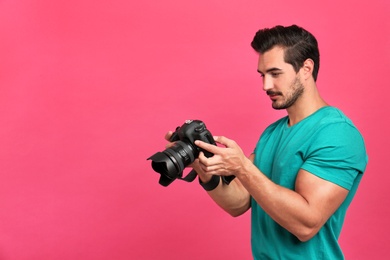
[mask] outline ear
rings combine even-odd
[[[305,80],[306,80],[313,76],[312,75],[314,68],[314,61],[311,59],[306,59],[303,64],[302,69],[301,67],[302,73],[302,75]]]

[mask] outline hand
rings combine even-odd
[[[197,146],[214,154],[214,156],[209,158],[205,157],[202,151],[199,156],[199,163],[201,168],[203,172],[212,175],[218,175],[225,176],[234,175],[236,176],[245,171],[245,167],[249,160],[244,154],[242,150],[235,141],[222,136],[217,136],[219,137],[214,137],[214,141],[226,147],[220,147],[210,144],[204,142],[199,140],[195,141],[195,143]]]
[[[197,173],[203,182],[208,182],[211,178],[211,176],[204,174],[201,168],[199,163],[199,159],[195,159],[195,160],[192,164],[188,165],[188,167],[193,168]],[[170,139],[173,133],[173,131],[168,131],[165,136],[165,138],[168,142],[166,146],[166,150],[174,145],[174,142],[170,142]]]

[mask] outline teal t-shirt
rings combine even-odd
[[[343,254],[339,245],[338,240],[342,227],[347,209],[355,194],[368,160],[363,139],[360,133],[350,120],[337,108],[328,106],[320,109],[314,113],[291,127],[288,126],[288,117],[284,117],[268,127],[261,136],[255,150],[255,165],[270,179],[275,183],[284,187],[294,190],[296,177],[299,170],[303,169],[321,178],[336,184],[349,190],[348,196],[339,208],[330,218],[315,236],[308,241],[302,242],[293,235],[270,218],[252,197],[251,203],[252,209],[252,252],[255,259],[286,259],[344,259]]]

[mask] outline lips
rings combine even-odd
[[[276,96],[281,96],[282,94],[280,92],[268,91],[266,92],[268,96],[269,96],[271,100],[274,100],[278,97]]]

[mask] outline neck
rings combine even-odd
[[[287,108],[287,111],[289,119],[289,126],[292,126],[314,113],[321,108],[328,105],[322,98],[319,93],[317,89],[314,84],[314,86],[307,88],[306,86],[305,91],[302,95],[291,107]]]

